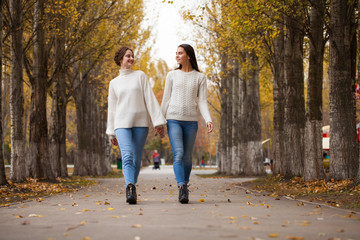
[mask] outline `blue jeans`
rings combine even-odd
[[[168,134],[173,154],[173,167],[176,179],[178,185],[181,186],[188,183],[190,175],[192,168],[192,154],[195,142],[197,132],[198,128],[198,123],[195,121],[185,121],[171,120],[167,120],[167,124]]]
[[[120,148],[122,159],[123,173],[125,180],[127,186],[129,183],[136,184],[140,170],[142,157],[142,154],[149,129],[148,127],[134,127],[132,128],[119,128],[115,130],[116,137]]]

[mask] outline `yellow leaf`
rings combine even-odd
[[[86,223],[86,221],[81,221],[80,223],[81,225],[85,225]]]
[[[143,226],[140,224],[136,224],[132,225],[132,228],[141,228]]]
[[[229,218],[230,220],[234,220],[238,218],[236,217],[230,216]]]
[[[114,208],[110,207],[108,208],[109,212],[110,210],[114,210]]]
[[[272,238],[277,238],[278,236],[278,234],[276,233],[269,233],[268,236]]]
[[[91,238],[87,236],[85,237],[83,237],[82,240],[91,240]]]
[[[200,199],[199,202],[205,202],[205,199]]]
[[[59,210],[66,210],[66,208],[62,208]]]
[[[302,240],[305,238],[301,237],[291,236],[286,236],[286,239],[293,240]]]

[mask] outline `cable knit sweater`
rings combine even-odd
[[[169,71],[166,78],[165,87],[161,108],[164,115],[167,119],[186,121],[197,121],[198,112],[196,107],[199,107],[200,112],[206,123],[212,121],[211,118],[207,102],[207,80],[205,75],[195,70],[188,72],[184,72],[180,70]]]
[[[149,82],[144,72],[140,71],[134,71],[129,69],[127,70],[120,70],[120,75],[112,80],[111,80],[109,85],[108,106],[108,114],[106,134],[113,137],[115,134],[115,129],[120,128],[145,127],[149,127],[149,119],[148,115],[150,115],[153,125],[156,126],[167,124],[158,102],[153,92]]]

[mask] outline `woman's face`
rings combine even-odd
[[[133,66],[134,62],[134,55],[132,51],[131,50],[127,50],[121,61],[121,68],[124,69],[129,69]]]
[[[187,63],[189,63],[190,59],[190,57],[189,57],[184,49],[185,48],[179,47],[177,49],[176,55],[176,59],[177,63],[183,65]]]

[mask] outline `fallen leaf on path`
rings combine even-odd
[[[269,233],[268,236],[272,238],[277,238],[279,235],[276,233]]]
[[[205,202],[205,199],[199,199],[199,202]]]
[[[81,226],[83,226],[87,223],[84,221],[81,222],[81,223],[71,227],[66,228],[66,231],[70,231],[75,229]]]
[[[29,214],[29,217],[40,217],[38,218],[45,217],[43,215],[33,214]]]
[[[108,208],[109,212],[110,210],[114,210],[114,208],[110,207]]]
[[[141,228],[143,226],[140,224],[136,224],[132,225],[132,228]]]
[[[24,225],[30,225],[30,222],[29,221],[25,221],[21,224]]]
[[[240,229],[246,230],[250,230],[252,228],[248,227],[240,227]]]
[[[286,239],[293,240],[302,240],[305,238],[303,237],[290,236],[286,236]]]
[[[82,240],[91,240],[91,238],[89,237],[83,237]]]

